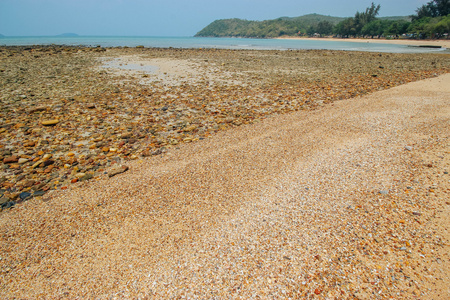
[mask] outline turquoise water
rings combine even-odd
[[[226,38],[179,37],[131,37],[109,36],[89,36],[67,37],[54,37],[6,37],[0,38],[0,45],[8,46],[11,45],[48,45],[52,44],[61,45],[77,45],[92,46],[113,47],[123,46],[134,47],[140,45],[147,47],[170,48],[211,48],[234,49],[287,50],[310,49],[344,50],[351,51],[386,52],[395,53],[430,53],[448,51],[445,49],[436,49],[413,47],[403,45],[399,45],[376,43],[376,40],[367,43],[321,40],[291,40],[269,39]]]

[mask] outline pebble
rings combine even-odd
[[[19,164],[23,164],[29,161],[28,159],[24,158],[19,158],[18,162]]]
[[[87,173],[89,174],[85,174],[83,177],[79,178],[79,181],[84,181],[92,179],[94,176],[93,174]]]
[[[51,119],[53,120],[46,120],[41,122],[42,125],[46,126],[50,126],[55,125],[59,123],[59,120],[55,119]]]
[[[209,62],[197,70],[201,76],[170,80],[168,73],[164,82],[154,82],[150,85],[140,83],[141,78],[125,75],[126,80],[119,82],[107,72],[91,67],[99,66],[98,59],[107,56],[113,58],[125,55],[142,55],[135,49],[115,49],[93,48],[56,46],[8,47],[0,46],[0,70],[5,70],[0,78],[0,85],[5,87],[0,95],[0,159],[3,163],[0,167],[0,187],[15,193],[25,192],[24,181],[33,178],[37,183],[29,188],[32,192],[50,190],[99,176],[112,167],[115,160],[124,161],[165,154],[167,148],[204,139],[222,130],[257,122],[273,114],[287,113],[301,109],[315,109],[321,103],[326,104],[446,72],[449,68],[438,69],[436,65],[445,66],[443,59],[432,56],[413,57],[401,54],[379,57],[369,53],[354,53],[350,56],[322,55],[336,53],[331,51],[250,51],[212,50],[146,49],[149,55],[161,58],[198,59]],[[247,74],[259,74],[271,70],[273,76],[252,77]],[[395,65],[403,66],[399,70],[387,67],[380,70],[379,66]],[[290,72],[294,68],[306,70],[302,73]],[[81,177],[75,177],[75,173],[86,173]],[[72,55],[73,50],[81,55]],[[410,152],[412,146],[405,146]],[[376,79],[369,74],[377,74]],[[277,72],[278,69],[290,71]],[[265,59],[256,61],[257,57]]]
[[[130,168],[127,166],[123,166],[125,165],[117,167],[111,169],[108,171],[108,175],[109,177],[113,177],[114,176],[122,173],[127,171]]]
[[[5,158],[4,157],[3,162],[4,164],[8,164],[18,162],[19,158],[16,156],[13,156]]]
[[[19,198],[22,200],[26,200],[27,198],[31,197],[32,194],[28,192],[23,192],[19,194]]]

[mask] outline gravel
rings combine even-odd
[[[110,178],[105,172],[88,181],[79,182],[18,204],[0,214],[0,295],[4,298],[85,298],[108,299],[137,298],[278,298],[359,299],[378,298],[414,299],[419,298],[448,298],[449,275],[449,177],[449,74],[360,97],[335,102],[309,110],[286,113],[218,132],[195,143],[181,143],[157,155],[128,161],[122,168],[129,170]],[[405,144],[412,147],[413,151],[405,151]]]

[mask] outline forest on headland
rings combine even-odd
[[[216,20],[198,32],[195,36],[208,37],[236,37],[259,38],[272,38],[284,36],[316,36],[355,37],[388,38],[409,38],[420,39],[431,38],[436,39],[447,38],[450,31],[450,0],[433,0],[417,8],[414,15],[402,17],[378,17],[381,6],[374,3],[363,12],[356,12],[355,17],[344,18],[312,14],[294,18],[284,17],[272,20],[258,21],[251,21],[234,18],[230,19]]]

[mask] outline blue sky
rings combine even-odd
[[[0,0],[0,34],[11,36],[44,35],[54,35],[71,32],[81,35],[120,35],[155,36],[191,36],[216,19],[239,18],[254,20],[272,19],[283,16],[288,16],[292,17],[312,13],[344,17],[353,16],[356,11],[362,11],[373,2],[381,5],[380,16],[407,15],[413,14],[417,8],[430,0],[344,0],[340,1],[326,0],[227,0],[220,1],[210,0]]]

